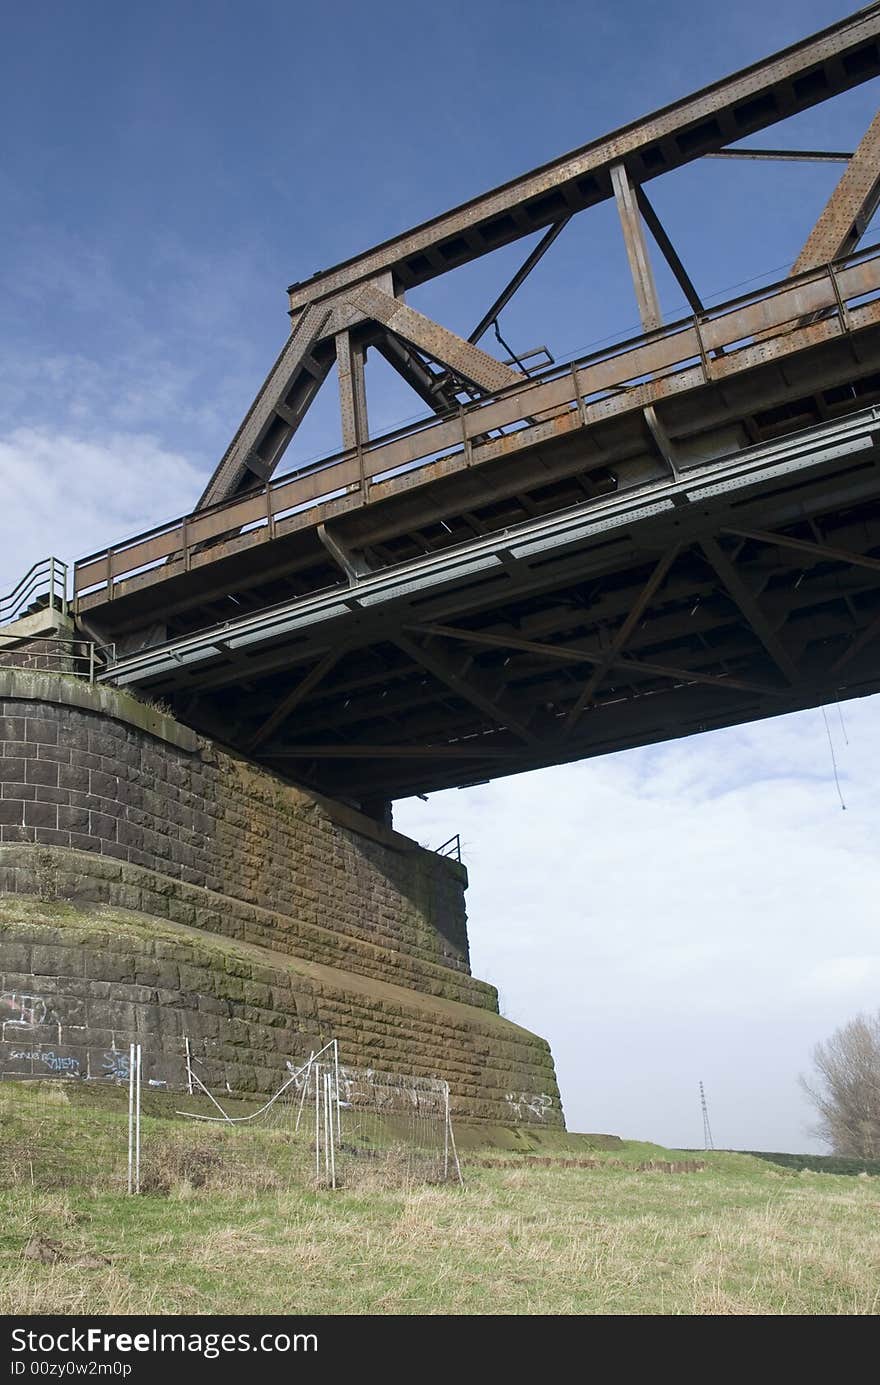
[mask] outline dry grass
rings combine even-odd
[[[310,1144],[284,1130],[195,1125],[174,1115],[175,1098],[146,1095],[143,1196],[131,1199],[122,1192],[126,1143],[125,1093],[70,1085],[66,1102],[40,1082],[0,1092],[0,1313],[173,1313],[490,1314],[876,1314],[880,1303],[880,1179],[797,1172],[741,1155],[708,1154],[702,1171],[669,1173],[637,1166],[675,1156],[647,1144],[600,1147],[586,1137],[546,1137],[534,1157],[535,1142],[511,1137],[512,1149],[470,1150],[465,1162],[466,1188],[418,1184],[395,1141],[375,1146],[361,1168],[348,1162],[342,1189],[315,1191]],[[26,1246],[52,1245],[49,1263],[24,1255]]]
[[[0,1313],[283,1312],[374,1314],[874,1314],[880,1305],[880,1184],[877,1180],[779,1172],[743,1156],[715,1156],[702,1173],[669,1175],[616,1168],[580,1169],[520,1167],[470,1168],[467,1188],[425,1187],[403,1192],[378,1186],[329,1192],[219,1189],[213,1176],[198,1188],[185,1178],[172,1186],[170,1196],[120,1197],[26,1191],[4,1196]],[[22,1248],[35,1233],[57,1240],[66,1258],[50,1266],[23,1259]],[[109,1256],[111,1265],[83,1271],[70,1263],[84,1254]]]

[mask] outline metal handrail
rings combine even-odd
[[[562,362],[448,415],[425,417],[369,441],[358,454],[348,449],[267,481],[263,487],[172,520],[78,560],[74,568],[74,597],[104,586],[109,599],[118,581],[180,554],[187,567],[196,548],[244,528],[258,527],[273,538],[276,524],[295,509],[310,508],[337,491],[362,488],[366,501],[382,477],[428,464],[436,455],[457,447],[467,465],[475,438],[491,429],[512,426],[549,408],[570,410],[568,417],[587,427],[593,406],[604,419],[609,409],[609,396],[643,402],[639,390],[647,376],[657,377],[693,367],[706,382],[731,372],[729,364],[721,371],[710,358],[722,348],[735,355],[744,341],[762,345],[769,338],[797,338],[796,328],[816,316],[816,311],[836,313],[842,333],[852,331],[852,314],[867,310],[850,307],[850,300],[875,299],[880,289],[880,246],[874,244],[845,258],[757,289],[647,333],[621,340],[573,361]],[[357,479],[364,464],[367,475]]]
[[[436,849],[435,854],[448,858],[454,859],[460,864],[462,860],[460,834],[457,833]]]
[[[13,636],[5,636],[0,627],[0,669],[10,668],[69,674],[84,678],[90,683],[95,683],[97,675],[103,668],[115,662],[115,645],[98,643],[75,634],[52,636],[37,635],[28,640],[18,640]]]
[[[33,605],[37,603],[58,609],[62,614],[66,614],[68,609],[67,590],[68,564],[52,555],[35,563],[8,594],[0,597],[0,626],[14,622]]]

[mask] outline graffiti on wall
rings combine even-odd
[[[553,1103],[553,1098],[545,1094],[532,1094],[524,1092],[510,1092],[506,1094],[505,1101],[515,1119],[519,1121],[526,1121],[535,1120],[544,1121],[552,1109]]]
[[[80,1075],[80,1059],[72,1055],[61,1055],[52,1050],[20,1050],[11,1052],[9,1056],[11,1061],[28,1061],[34,1063],[40,1063],[50,1071],[58,1073],[64,1073],[76,1076]]]
[[[4,1029],[9,1028],[24,1030],[37,1028],[47,1024],[58,1024],[58,1019],[42,996],[11,990],[5,990],[0,993],[0,1020]]]

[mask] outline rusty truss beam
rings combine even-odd
[[[358,256],[290,288],[291,337],[206,488],[197,508],[202,510],[257,486],[272,474],[334,361],[338,366],[343,445],[361,451],[368,439],[364,360],[373,345],[436,413],[447,413],[466,401],[515,387],[527,371],[511,348],[507,365],[475,346],[491,326],[502,344],[499,315],[575,214],[612,196],[617,204],[643,330],[656,331],[663,323],[644,229],[647,225],[695,313],[703,313],[701,299],[644,190],[644,183],[703,156],[781,158],[780,152],[729,148],[733,142],[830,98],[880,73],[880,6],[875,4],[806,40]],[[466,340],[404,303],[405,290],[541,229],[546,231]],[[827,262],[854,249],[877,201],[876,132],[873,127],[848,162],[839,187],[797,261],[796,271]],[[803,151],[788,157],[840,158]]]
[[[160,584],[192,569],[350,511],[412,493],[416,479],[423,485],[455,472],[472,474],[498,460],[579,437],[589,449],[592,431],[649,408],[660,408],[689,392],[721,384],[841,337],[853,337],[880,324],[880,253],[867,253],[841,265],[813,270],[717,308],[699,318],[682,319],[648,335],[527,380],[509,371],[515,383],[448,416],[380,437],[208,509],[201,510],[76,563],[73,582],[83,610],[122,595],[127,575],[139,572],[138,584]],[[486,360],[486,355],[459,338],[461,345]],[[648,416],[656,434],[659,418]],[[102,583],[105,593],[89,596]]]
[[[611,166],[624,160],[633,180],[639,184],[765,128],[880,74],[880,6],[873,4],[816,34],[664,108],[577,149],[339,265],[290,288],[291,309],[297,310],[382,272],[391,272],[402,289],[422,282],[556,221],[563,215],[609,198]]]
[[[856,149],[793,267],[794,274],[849,254],[856,248],[880,201],[880,113],[877,114]]]

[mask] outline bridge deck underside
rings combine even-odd
[[[467,783],[758,718],[880,688],[880,556],[880,479],[872,432],[866,446],[788,476],[762,482],[750,491],[683,503],[573,544],[520,553],[513,542],[496,564],[371,607],[353,603],[324,623],[234,647],[217,642],[208,657],[136,681],[195,726],[258,757],[287,776],[357,802]]]

